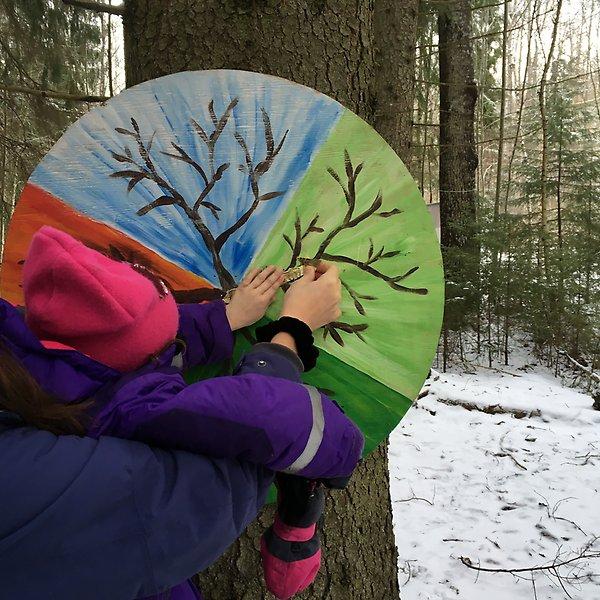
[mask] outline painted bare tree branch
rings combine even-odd
[[[396,291],[421,295],[428,294],[427,288],[413,288],[400,284],[420,268],[416,265],[404,273],[396,275],[388,275],[378,268],[378,263],[400,255],[400,250],[386,250],[384,246],[376,250],[374,242],[370,239],[369,249],[365,258],[354,258],[329,251],[330,245],[342,232],[356,228],[372,217],[388,218],[400,214],[401,210],[397,208],[387,211],[380,211],[384,200],[380,191],[369,206],[356,215],[356,185],[358,177],[363,170],[364,163],[360,163],[354,168],[349,152],[344,150],[345,180],[331,167],[327,168],[328,173],[340,186],[346,206],[346,210],[341,222],[327,233],[311,259],[316,260],[324,260],[351,265],[384,282]],[[292,252],[288,268],[296,266],[303,258],[303,242],[310,234],[325,234],[324,229],[318,225],[320,216],[318,212],[304,229],[300,217],[296,215],[293,238],[286,234],[282,236]],[[368,327],[367,323],[352,324],[344,322],[334,322],[325,328],[324,337],[330,336],[340,345],[344,345],[342,333],[354,335],[364,341],[363,333]],[[362,301],[378,300],[374,296],[362,294],[350,287],[346,282],[342,281],[342,285],[352,300],[359,315],[366,316],[366,309]]]
[[[277,142],[274,138],[269,114],[261,107],[266,152],[262,158],[253,157],[243,136],[237,129],[232,132],[243,154],[243,162],[238,165],[238,170],[246,174],[252,194],[252,202],[225,230],[215,236],[207,225],[205,209],[218,221],[222,208],[209,200],[209,196],[230,167],[228,162],[217,165],[215,152],[216,146],[239,100],[235,97],[220,116],[215,113],[213,100],[207,107],[214,130],[208,132],[194,118],[189,121],[208,151],[208,166],[202,165],[181,146],[172,141],[173,151],[161,153],[169,158],[189,165],[200,177],[202,184],[196,198],[191,203],[160,174],[152,158],[153,133],[145,142],[136,119],[131,118],[132,129],[116,128],[118,133],[133,140],[137,157],[126,143],[120,152],[111,152],[113,158],[127,167],[113,172],[110,176],[128,180],[128,192],[143,180],[155,183],[161,191],[160,195],[137,211],[140,217],[161,206],[174,206],[180,208],[196,229],[209,252],[222,289],[226,291],[236,286],[235,278],[222,262],[220,252],[232,235],[246,225],[261,203],[281,196],[285,191],[262,192],[260,188],[261,178],[271,169],[285,142],[289,129]],[[387,284],[395,291],[423,295],[428,293],[427,289],[410,287],[403,282],[420,268],[416,265],[404,273],[391,275],[385,273],[379,266],[381,262],[402,254],[399,250],[386,250],[384,245],[377,249],[371,238],[366,257],[352,257],[332,252],[329,247],[342,232],[356,228],[372,217],[388,218],[402,213],[399,208],[382,212],[383,197],[380,191],[367,208],[357,213],[356,184],[365,164],[359,163],[355,168],[347,149],[344,153],[345,178],[330,167],[326,170],[341,188],[346,209],[340,223],[327,233],[320,225],[320,214],[316,214],[304,228],[298,213],[294,223],[293,238],[286,234],[282,236],[292,252],[288,268],[292,268],[305,259],[302,252],[304,240],[310,235],[323,235],[322,240],[311,260],[323,260],[350,265]],[[325,328],[324,337],[330,335],[338,344],[344,345],[343,334],[355,335],[364,342],[363,332],[369,327],[366,323],[353,324],[337,320]],[[375,296],[363,294],[342,282],[358,313],[366,317],[365,302],[377,300]]]
[[[215,113],[213,100],[209,101],[208,110],[213,127],[212,132],[207,132],[194,118],[189,121],[208,151],[208,170],[179,145],[172,141],[173,152],[160,152],[165,156],[187,164],[200,175],[203,185],[194,201],[190,202],[163,177],[159,174],[151,155],[154,133],[145,143],[136,119],[131,118],[132,130],[120,127],[114,129],[124,137],[131,137],[135,143],[138,157],[134,157],[134,153],[126,143],[120,152],[111,152],[112,157],[118,162],[126,164],[128,168],[114,172],[109,176],[129,180],[127,188],[128,192],[144,179],[156,184],[162,192],[160,196],[137,211],[137,216],[143,216],[160,206],[175,206],[180,208],[196,229],[209,252],[222,289],[226,291],[236,286],[236,281],[221,259],[220,251],[233,234],[246,224],[261,203],[281,196],[284,191],[260,192],[260,178],[271,168],[285,141],[289,129],[275,145],[270,119],[265,109],[261,108],[264,131],[266,151],[264,158],[258,162],[251,156],[245,138],[236,130],[233,134],[244,154],[245,163],[237,168],[247,174],[253,196],[252,204],[240,215],[234,223],[217,236],[212,233],[201,210],[208,210],[217,221],[220,217],[221,207],[207,199],[209,195],[230,167],[230,163],[215,164],[215,149],[218,141],[223,133],[238,102],[234,97],[220,116]]]
[[[275,148],[272,130],[269,117],[264,108],[261,108],[265,134],[266,146],[267,149],[265,158],[255,166],[244,138],[236,131],[234,135],[238,143],[244,151],[245,160],[245,164],[240,164],[238,169],[248,174],[254,199],[251,205],[234,224],[217,237],[216,242],[217,249],[219,250],[231,235],[245,224],[258,207],[260,203],[277,197],[283,194],[283,191],[277,191],[271,192],[261,195],[259,189],[259,180],[270,168],[281,149],[289,131],[287,130]]]

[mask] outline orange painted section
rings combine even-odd
[[[26,255],[32,237],[43,225],[49,225],[68,233],[85,244],[106,253],[110,245],[116,247],[129,261],[142,263],[160,276],[175,290],[185,290],[214,287],[204,279],[177,266],[121,232],[105,224],[97,222],[79,213],[46,191],[32,184],[27,184],[22,193],[11,221],[5,245],[3,261],[0,271],[0,295],[13,304],[23,305],[23,298],[21,282],[22,262]]]

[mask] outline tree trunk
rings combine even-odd
[[[545,92],[547,81],[547,76],[553,57],[553,53],[556,42],[562,4],[562,0],[557,0],[557,5],[554,20],[550,47],[548,51],[541,78],[538,94],[540,112],[542,136],[542,151],[540,181],[540,197],[541,219],[540,225],[541,243],[544,273],[548,278],[548,246],[547,215],[547,173],[548,151],[548,118],[546,112],[546,101]]]
[[[108,82],[109,95],[114,97],[113,70],[113,53],[112,32],[112,28],[111,15],[112,14],[108,13],[107,18],[107,60]],[[112,0],[109,0],[109,7],[112,3]]]
[[[128,0],[124,19],[127,86],[159,76],[183,70],[228,68],[253,71],[280,76],[314,88],[334,98],[372,124],[407,163],[410,156],[416,25],[418,0],[358,0],[352,3],[301,0],[252,2],[181,0]],[[300,598],[336,600],[390,600],[398,598],[397,558],[392,521],[386,444],[384,443],[361,464],[347,490],[332,493],[328,499],[322,535],[324,562],[316,582]],[[201,587],[208,600],[252,600],[271,597],[264,589],[258,551],[260,533],[272,522],[273,510],[271,506],[265,508],[257,520],[217,563],[199,576]]]
[[[439,63],[440,83],[440,146],[439,169],[441,240],[446,276],[446,309],[444,317],[446,328],[455,329],[464,326],[466,320],[473,319],[480,309],[480,294],[479,247],[475,237],[477,216],[476,195],[476,172],[478,161],[474,136],[475,107],[477,100],[477,90],[474,78],[474,65],[472,44],[471,9],[469,0],[457,0],[453,2],[439,2],[438,7]]]
[[[508,35],[509,3],[505,1],[503,15],[502,57],[501,80],[501,93],[499,123],[499,134],[495,192],[494,209],[494,221],[497,221],[500,209],[500,199],[502,183],[502,169],[504,145],[504,136],[505,120],[507,68]]]
[[[472,226],[475,219],[475,176],[478,161],[474,141],[474,111],[477,98],[477,90],[474,78],[474,68],[471,37],[471,19],[470,2],[466,0],[457,0],[451,3],[445,2],[440,3],[438,20],[440,87],[440,164],[439,171],[441,230],[442,247],[466,248],[473,245]]]
[[[373,119],[357,110],[358,114],[370,122],[392,147],[409,168],[412,164],[411,141],[411,131],[413,119],[413,109],[417,30],[418,0],[378,0],[373,3],[373,35],[375,55],[375,67],[372,92],[374,111]]]
[[[519,105],[517,113],[517,121],[514,136],[514,140],[506,174],[506,192],[504,202],[504,212],[508,212],[508,205],[510,189],[512,181],[512,169],[518,145],[523,143],[521,136],[521,130],[526,94],[526,88],[528,84],[528,77],[530,69],[530,62],[533,27],[537,12],[539,0],[533,0],[533,7],[531,12],[531,16],[528,20],[527,43],[527,47],[525,55],[525,64],[523,70],[523,77],[521,87],[519,93]],[[519,55],[522,56],[522,50]]]

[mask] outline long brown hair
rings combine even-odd
[[[73,434],[82,435],[85,431],[83,423],[86,403],[70,404],[62,404],[46,393],[17,358],[10,351],[0,339],[0,408],[17,414],[29,425],[58,434]]]

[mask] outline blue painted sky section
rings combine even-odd
[[[135,212],[164,193],[155,183],[144,180],[127,194],[128,179],[110,178],[112,172],[136,167],[115,161],[110,151],[123,154],[126,145],[138,163],[143,164],[133,138],[116,133],[115,127],[131,128],[130,117],[135,117],[146,143],[154,135],[151,154],[157,172],[192,205],[205,185],[201,176],[189,165],[166,156],[161,152],[175,152],[172,142],[180,146],[209,172],[208,150],[189,122],[194,117],[209,133],[213,128],[207,106],[212,98],[217,116],[221,115],[232,98],[240,100],[216,145],[215,166],[229,161],[230,166],[208,196],[208,200],[222,209],[217,221],[207,209],[201,209],[204,221],[215,236],[232,225],[251,204],[253,197],[248,176],[237,168],[244,163],[244,153],[233,135],[236,130],[244,137],[256,166],[267,154],[261,110],[263,106],[269,114],[276,145],[288,128],[288,136],[272,167],[260,180],[260,194],[282,190],[283,196],[262,203],[245,226],[233,235],[221,251],[223,262],[237,279],[241,277],[285,209],[319,147],[325,140],[344,110],[339,103],[313,90],[282,79],[248,72],[221,70],[179,73],[141,84],[123,92],[103,106],[90,111],[69,129],[36,168],[29,180],[93,219],[111,225],[175,263],[217,284],[209,252],[197,231],[180,208],[173,206],[160,207],[139,218]]]

